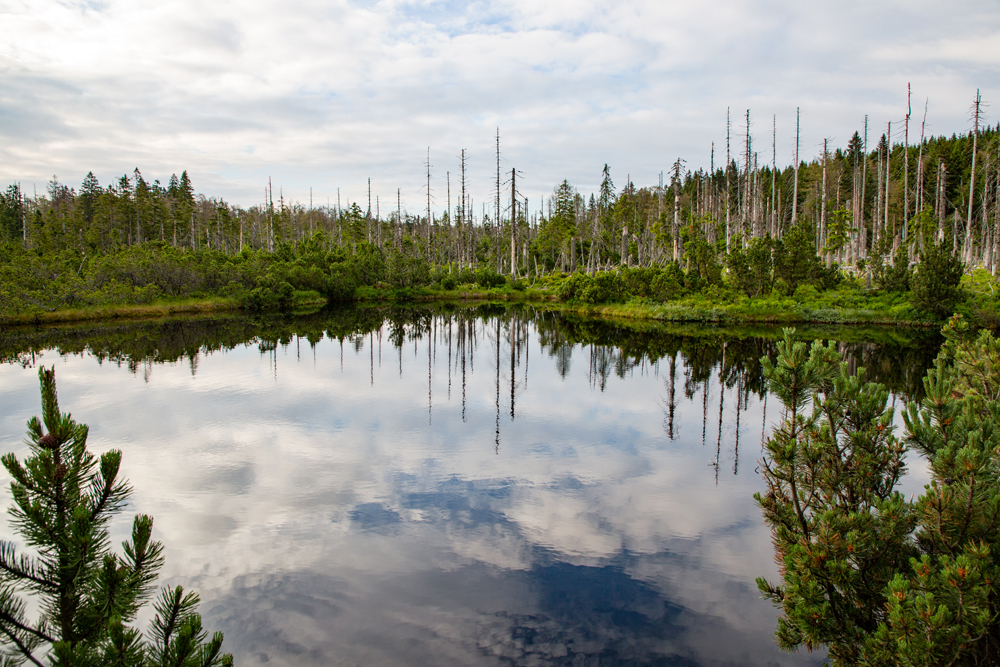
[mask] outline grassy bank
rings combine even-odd
[[[0,325],[164,317],[173,314],[244,309],[261,313],[321,308],[328,303],[397,304],[438,301],[526,303],[597,316],[672,322],[779,325],[827,324],[935,327],[957,311],[978,327],[1000,327],[1000,284],[983,269],[962,277],[959,264],[946,291],[929,289],[946,281],[928,282],[930,278],[907,267],[901,256],[898,269],[881,271],[878,281],[860,274],[815,267],[817,275],[788,281],[764,270],[752,282],[735,269],[727,275],[715,270],[706,278],[693,268],[685,271],[675,262],[663,267],[621,268],[592,274],[559,272],[518,278],[504,276],[487,267],[458,269],[452,265],[434,265],[391,248],[379,249],[362,244],[350,254],[344,249],[325,250],[320,238],[293,245],[281,244],[275,252],[247,251],[232,255],[206,250],[186,252],[157,243],[131,247],[103,256],[80,259],[69,252],[37,254],[9,244],[0,256]]]
[[[856,303],[840,306],[818,301],[798,302],[792,299],[771,299],[751,300],[743,298],[729,302],[722,300],[713,302],[702,298],[689,298],[670,303],[660,304],[637,301],[613,304],[591,304],[567,303],[557,305],[560,309],[597,315],[636,319],[650,319],[663,321],[731,325],[747,324],[780,325],[813,324],[901,326],[912,327],[940,327],[941,321],[923,316],[906,303],[886,307],[881,303]]]
[[[560,300],[556,291],[547,285],[517,289],[507,287],[481,288],[472,284],[449,290],[431,287],[396,289],[369,287],[359,287],[354,298],[358,304],[441,302],[494,302],[539,304],[548,309],[611,318],[722,325],[758,324],[766,325],[820,324],[925,327],[940,327],[940,321],[919,313],[903,298],[884,295],[867,297],[848,292],[825,292],[798,299],[774,297],[754,299],[721,293],[712,297],[701,294],[664,303],[657,303],[638,298],[622,303],[593,304]],[[241,303],[237,298],[209,297],[156,302],[147,304],[81,307],[15,314],[2,319],[3,325],[15,325],[100,320],[159,318],[177,314],[231,311],[240,309]],[[290,310],[316,309],[325,306],[328,300],[316,292],[295,292]],[[967,306],[971,318],[981,320]]]
[[[151,319],[183,314],[213,313],[239,310],[242,306],[240,299],[228,297],[208,297],[174,300],[164,300],[146,304],[102,305],[29,312],[10,315],[0,319],[0,325],[9,326],[21,325],[128,319]],[[327,299],[315,292],[296,292],[293,298],[291,309],[296,311],[321,308],[326,305]]]
[[[587,303],[575,300],[560,301],[557,281],[539,281],[538,286],[516,289],[506,286],[484,289],[469,284],[453,290],[424,287],[400,290],[359,287],[356,296],[360,303],[451,301],[491,301],[541,304],[547,309],[613,318],[721,325],[759,324],[770,325],[814,324],[937,327],[943,322],[918,312],[902,294],[863,295],[851,290],[836,290],[824,292],[805,290],[793,297],[772,296],[754,299],[720,290],[713,294],[700,293],[661,303],[641,298],[633,298],[621,303]]]

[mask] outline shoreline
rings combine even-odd
[[[107,321],[137,319],[156,319],[178,314],[225,312],[240,310],[239,302],[234,299],[212,298],[162,304],[142,304],[119,306],[101,306],[86,308],[61,309],[47,312],[24,313],[10,316],[0,321],[0,327],[91,321]]]
[[[619,304],[584,304],[559,301],[556,295],[547,290],[528,289],[523,291],[495,290],[460,290],[440,291],[421,288],[414,290],[384,291],[367,288],[360,291],[352,303],[360,305],[430,303],[435,302],[494,302],[536,304],[551,310],[604,318],[714,325],[827,325],[891,327],[920,329],[940,327],[943,322],[897,318],[875,310],[860,308],[809,308],[795,304],[775,304],[759,313],[746,312],[746,307],[753,307],[753,301],[745,304],[711,303],[686,304],[682,302],[660,304],[629,303]],[[158,319],[174,315],[241,311],[239,300],[230,298],[214,297],[169,303],[65,309],[12,315],[0,321],[0,327],[95,321]],[[309,299],[296,302],[293,309],[322,308],[331,304],[325,299]]]

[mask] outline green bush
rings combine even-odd
[[[894,435],[895,412],[885,386],[868,381],[863,368],[852,369],[842,358],[835,343],[815,342],[810,350],[787,329],[774,361],[765,356],[760,360],[770,388],[784,405],[784,416],[766,443],[760,466],[767,488],[754,496],[771,530],[781,581],[757,580],[761,592],[782,610],[775,637],[783,650],[828,648],[828,661],[833,667],[863,665],[996,665],[1000,659],[1000,600],[997,517],[1000,512],[1000,408],[996,388],[1000,383],[1000,341],[984,330],[976,337],[957,316],[943,330],[947,340],[936,362],[924,378],[925,399],[907,404],[903,413],[904,435]],[[898,489],[908,451],[913,449],[930,480],[921,496],[906,498]]]
[[[424,257],[403,251],[392,249],[384,266],[386,280],[394,289],[409,288],[421,285],[425,285],[430,282],[431,274],[430,264]]]
[[[343,302],[352,300],[355,294],[356,286],[352,272],[341,265],[335,265],[332,268],[323,288],[319,292],[328,299],[335,302]]]
[[[469,267],[466,267],[457,272],[456,279],[457,284],[462,285],[469,285],[477,283],[476,276],[476,272]]]
[[[820,290],[833,288],[839,281],[839,268],[826,269],[816,253],[813,230],[811,224],[804,218],[796,225],[790,228],[781,239],[773,240],[773,275],[776,280],[781,279],[787,287],[786,295],[792,295],[800,284],[807,282],[816,285]]]
[[[565,301],[572,301],[576,299],[590,280],[588,275],[580,273],[574,273],[569,276],[558,285],[557,294],[560,300]]]
[[[681,295],[683,287],[682,282],[673,272],[668,271],[664,271],[657,274],[651,281],[649,294],[650,298],[659,301],[666,301],[674,299]]]
[[[578,296],[580,301],[590,304],[597,304],[623,301],[626,295],[625,285],[620,275],[615,272],[600,272],[591,277]]]
[[[897,250],[892,264],[886,263],[881,255],[873,255],[872,264],[875,287],[881,291],[901,293],[909,291],[912,271],[909,265],[909,257],[906,249],[901,246]]]
[[[260,311],[271,310],[288,310],[293,304],[295,291],[292,285],[286,281],[277,281],[273,280],[264,280],[261,285],[251,290],[245,298],[242,305],[247,309]]]
[[[482,267],[475,272],[475,284],[485,289],[503,286],[506,282],[506,278],[489,268]]]
[[[814,285],[810,284],[801,284],[795,291],[792,297],[797,303],[812,303],[819,299],[820,293]]]
[[[952,314],[956,306],[963,299],[963,292],[959,286],[963,273],[963,266],[961,260],[943,245],[929,244],[920,255],[920,262],[910,281],[911,291],[911,302],[917,310],[943,319]]]

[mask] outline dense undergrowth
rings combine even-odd
[[[159,314],[195,309],[287,310],[301,305],[366,300],[494,299],[559,302],[557,307],[634,318],[651,318],[677,321],[883,323],[934,324],[956,311],[984,327],[1000,324],[997,282],[983,270],[963,276],[960,263],[948,252],[931,246],[912,268],[903,255],[853,274],[823,265],[814,253],[795,257],[782,245],[766,246],[756,239],[743,249],[729,254],[724,267],[713,259],[704,262],[693,252],[684,264],[673,262],[658,267],[622,268],[590,274],[581,272],[505,277],[490,269],[433,265],[412,248],[378,247],[364,243],[338,248],[319,233],[297,244],[279,243],[273,252],[247,249],[232,255],[208,249],[184,250],[156,241],[89,256],[74,251],[39,253],[14,243],[0,246],[0,322],[113,317],[130,314]]]

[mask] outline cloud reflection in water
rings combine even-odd
[[[168,548],[164,581],[200,590],[207,627],[221,629],[241,665],[534,665],[710,665],[819,664],[819,655],[779,653],[772,639],[776,613],[757,593],[753,577],[775,574],[770,540],[751,495],[762,486],[754,471],[762,428],[777,414],[765,415],[751,378],[736,378],[716,361],[676,354],[672,389],[667,355],[636,360],[613,348],[553,341],[537,322],[501,315],[459,324],[440,317],[395,333],[403,346],[391,346],[391,325],[346,341],[289,338],[286,345],[245,345],[180,361],[132,369],[94,362],[93,357],[43,355],[42,362],[56,361],[62,405],[91,426],[93,449],[123,448],[125,471],[136,489],[133,506],[156,517],[156,531]],[[0,434],[5,442],[20,442],[25,418],[38,410],[35,371],[8,364],[0,368]],[[741,467],[735,460],[735,436],[741,435]]]

